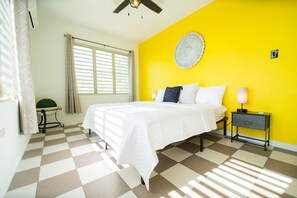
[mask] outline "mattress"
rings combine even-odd
[[[82,127],[90,129],[95,132],[114,149],[118,157],[117,164],[129,164],[135,167],[143,179],[146,184],[147,190],[149,190],[149,179],[153,170],[158,163],[158,158],[155,151],[163,148],[169,144],[186,139],[192,136],[211,131],[217,128],[216,122],[225,112],[227,108],[209,105],[189,104],[167,103],[143,102],[132,102],[134,103],[103,104],[91,105],[88,109]]]

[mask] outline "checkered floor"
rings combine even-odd
[[[297,197],[297,152],[288,151],[271,147],[265,152],[262,147],[258,147],[236,141],[231,143],[229,138],[216,134],[208,134],[205,138],[205,148],[204,152],[199,152],[199,138],[195,137],[188,140],[170,145],[158,152],[159,162],[150,178],[150,191],[148,192],[144,186],[140,184],[140,177],[134,168],[128,165],[116,165],[116,153],[110,149],[106,151],[102,140],[94,133],[89,137],[88,132],[79,126],[71,126],[73,127],[57,128],[49,130],[44,134],[33,135],[29,143],[5,197],[105,197],[185,197]]]

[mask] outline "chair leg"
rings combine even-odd
[[[42,117],[44,117],[44,122],[42,132],[43,133],[47,132],[46,131],[46,126],[47,120],[45,110],[41,110],[41,111],[43,115]]]

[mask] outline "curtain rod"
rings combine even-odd
[[[126,51],[130,53],[133,51],[129,50],[128,50],[112,46],[96,42],[88,40],[75,37],[72,36],[73,39],[79,40],[95,44],[104,46],[105,47],[113,48],[119,50]],[[64,34],[64,37],[68,36]]]

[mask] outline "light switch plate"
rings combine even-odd
[[[0,138],[4,137],[5,135],[5,128],[0,128]]]
[[[271,50],[271,59],[278,58],[278,53],[279,53],[278,49],[274,49],[276,50]]]

